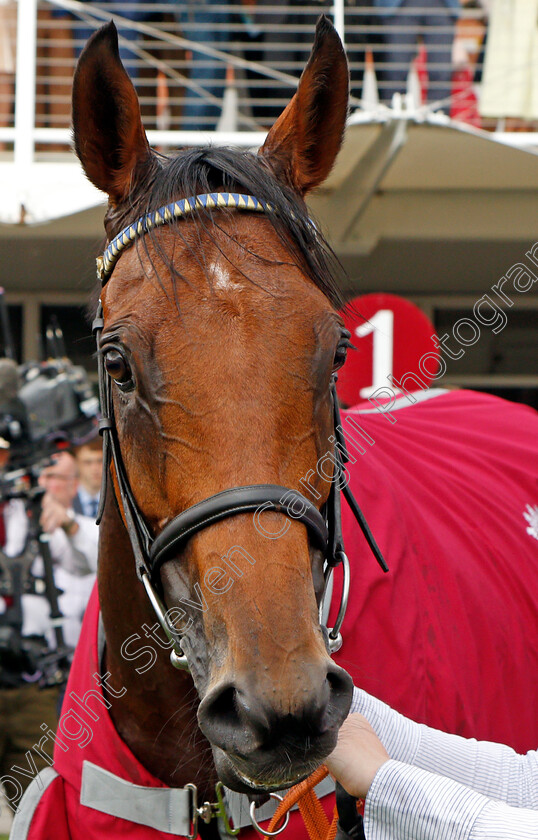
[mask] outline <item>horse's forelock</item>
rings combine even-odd
[[[262,159],[248,152],[226,148],[206,147],[185,150],[172,157],[155,156],[160,165],[152,167],[150,183],[143,179],[124,205],[109,210],[107,217],[107,232],[109,240],[138,218],[174,201],[199,194],[222,191],[252,195],[266,202],[275,209],[266,215],[284,246],[298,265],[335,306],[341,306],[342,300],[336,279],[343,271],[334,253],[309,216],[305,203],[299,195],[279,182]],[[208,234],[213,237],[212,229],[219,226],[219,217],[223,210],[207,211],[198,208],[191,218],[198,219]],[[173,275],[177,275],[162,249],[157,246],[158,251]]]

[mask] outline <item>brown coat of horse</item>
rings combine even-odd
[[[347,115],[348,71],[344,50],[332,25],[324,17],[319,21],[312,54],[292,101],[271,130],[258,155],[212,149],[191,150],[169,160],[151,151],[144,132],[135,91],[119,60],[114,24],[103,27],[88,43],[75,73],[73,100],[76,151],[90,180],[110,197],[105,226],[109,241],[136,218],[162,205],[196,193],[224,190],[252,194],[284,209],[272,216],[222,210],[200,213],[147,234],[122,255],[102,294],[104,325],[100,348],[114,388],[114,416],[125,469],[139,509],[154,536],[178,513],[213,494],[235,486],[270,483],[296,488],[326,451],[332,424],[329,384],[333,370],[342,363],[342,323],[328,296],[336,297],[322,240],[309,222],[302,196],[326,179],[340,147]],[[190,598],[193,625],[181,640],[193,675],[172,670],[166,650],[145,679],[122,654],[124,641],[156,620],[137,575],[122,511],[110,484],[100,534],[99,592],[106,637],[106,668],[127,691],[122,698],[111,698],[114,726],[141,762],[166,784],[176,787],[195,781],[202,795],[210,795],[217,774],[229,785],[240,790],[281,788],[306,775],[331,751],[351,700],[351,678],[330,659],[319,624],[318,605],[323,585],[321,552],[311,545],[304,524],[292,521],[281,539],[269,540],[253,526],[252,515],[232,516],[200,532],[161,570],[162,593],[168,608]],[[209,595],[206,588],[230,548],[238,545],[257,562],[239,564],[230,591]],[[314,483],[320,508],[328,496],[330,483],[317,474]],[[275,532],[281,526],[283,515],[265,513]]]

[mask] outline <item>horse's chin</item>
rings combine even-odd
[[[252,798],[261,797],[262,800],[267,799],[268,793],[284,790],[291,787],[306,778],[315,768],[314,766],[295,773],[291,776],[284,776],[277,778],[253,778],[233,761],[228,755],[218,748],[213,748],[215,764],[219,778],[225,786],[237,792],[247,794]]]

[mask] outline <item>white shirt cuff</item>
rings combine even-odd
[[[470,840],[473,827],[482,810],[490,802],[487,798],[452,780],[390,759],[382,766],[375,776],[366,799],[364,819],[366,840]]]

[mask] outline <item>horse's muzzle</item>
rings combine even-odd
[[[349,711],[353,688],[352,680],[346,672],[331,661],[325,661],[315,668],[308,667],[308,681],[293,680],[294,687],[287,693],[282,685],[272,684],[264,679],[264,687],[250,679],[222,682],[210,689],[200,704],[197,718],[201,729],[214,748],[224,752],[240,780],[257,788],[274,789],[288,785],[318,766],[335,746],[338,730]],[[313,679],[313,670],[318,672],[318,679]]]

